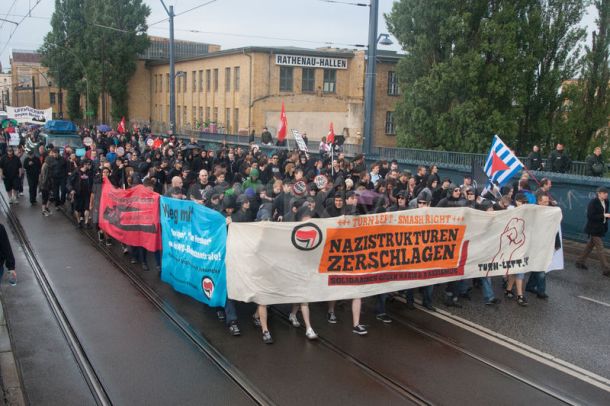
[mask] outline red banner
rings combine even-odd
[[[100,201],[99,218],[99,227],[107,234],[126,245],[143,247],[153,252],[161,249],[161,244],[159,202],[159,195],[141,185],[126,190],[114,188],[108,180],[104,179]]]

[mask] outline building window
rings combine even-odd
[[[211,88],[211,72],[208,68],[206,71],[206,91],[209,92]]]
[[[234,121],[233,128],[233,133],[237,134],[239,130],[239,110],[240,109],[236,108],[234,110],[233,123]]]
[[[180,126],[181,118],[181,106],[176,106],[176,117],[177,125]]]
[[[390,135],[395,135],[394,114],[394,112],[388,111],[386,113],[385,130],[385,134]]]
[[[166,76],[166,92],[169,93],[170,84],[169,73],[167,73]]]
[[[181,76],[177,76],[174,80],[175,80],[175,88],[177,93],[180,93],[181,91],[181,82],[182,78]]]
[[[198,108],[193,106],[191,109],[191,122],[194,127],[197,120],[196,115],[197,109]]]
[[[400,90],[398,84],[398,78],[395,71],[389,71],[388,74],[388,91],[387,91],[389,96],[396,96],[400,95]]]
[[[315,69],[311,68],[303,68],[302,71],[302,92],[314,92],[315,90]]]
[[[183,125],[187,124],[188,123],[187,116],[187,106],[183,106]]]
[[[234,89],[235,91],[239,91],[240,83],[240,67],[236,66],[235,68],[234,66]]]
[[[336,70],[330,69],[325,69],[324,71],[323,92],[328,93],[335,93],[336,91]]]
[[[214,69],[214,92],[216,92],[218,91],[219,75],[219,71],[218,69]]]
[[[210,116],[210,107],[206,107],[205,120],[209,121],[211,117]]]
[[[279,91],[286,91],[291,92],[293,89],[293,68],[289,67],[281,66],[280,69],[280,76]]]
[[[203,107],[199,107],[198,126],[199,124],[198,128],[199,126],[200,128],[203,123]]]
[[[231,88],[231,68],[229,67],[230,68],[225,68],[225,92],[230,92]]]
[[[230,116],[231,110],[230,108],[226,108],[225,111],[225,126],[228,133],[230,130],[230,123],[231,125]]]
[[[197,87],[197,82],[196,71],[192,71],[192,87],[191,92],[195,92]]]
[[[187,72],[184,72],[184,76],[182,80],[183,86],[183,92],[186,93],[187,91]]]
[[[203,70],[199,70],[199,92],[202,92],[203,90]]]
[[[53,104],[53,106],[56,102],[56,93],[52,92],[51,91],[49,95],[50,99],[50,104]]]
[[[218,121],[218,108],[216,107],[213,108],[213,113],[212,122],[217,123]]]

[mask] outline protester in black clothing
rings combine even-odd
[[[51,193],[57,209],[58,209],[64,205],[66,200],[66,187],[68,172],[68,165],[66,159],[62,157],[57,149],[53,149],[50,153],[49,158],[49,172],[51,177],[52,187]]]
[[[572,162],[569,156],[564,150],[564,144],[558,143],[555,150],[550,153],[548,159],[547,169],[552,172],[565,173],[570,171],[572,164]]]
[[[32,205],[36,204],[37,198],[38,182],[41,170],[42,165],[40,159],[34,155],[34,150],[30,150],[24,160],[23,165],[25,169],[26,174],[29,188],[29,200]]]
[[[20,179],[23,169],[20,159],[16,156],[12,147],[8,147],[7,153],[0,161],[0,170],[5,187],[9,197],[9,203],[18,203],[17,194],[19,189]]]
[[[4,266],[9,270],[9,280],[12,284],[16,283],[15,260],[8,235],[4,226],[5,225],[0,224],[0,281],[4,273]]]
[[[606,170],[606,164],[602,156],[602,152],[600,147],[596,147],[591,155],[587,156],[585,161],[586,165],[586,175],[594,177],[603,177]]]
[[[535,171],[539,171],[543,170],[543,160],[541,155],[540,150],[538,145],[534,145],[531,152],[527,157],[526,161],[529,169]]]

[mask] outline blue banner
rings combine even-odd
[[[225,219],[221,214],[206,207],[189,200],[182,200],[165,197],[161,197],[160,204],[160,213],[163,250],[161,280],[171,285],[176,291],[190,296],[212,307],[223,307],[227,296],[225,263],[227,231]]]

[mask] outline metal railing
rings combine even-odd
[[[457,168],[470,171],[473,164],[483,166],[488,154],[467,153],[448,151],[428,150],[409,148],[387,147],[374,147],[371,154],[367,156],[367,160],[396,160],[400,162],[428,165],[433,164]],[[213,133],[184,129],[178,135],[190,138],[194,137],[202,141],[244,145],[249,145],[250,135],[244,135]],[[342,147],[342,152],[349,157],[362,153],[362,145],[344,143]],[[582,161],[573,161],[571,170],[566,174],[586,176],[586,163]],[[319,141],[308,141],[308,150],[315,154],[319,151]],[[154,125],[153,132],[159,133],[165,133],[168,128],[162,128],[158,125]],[[261,145],[260,137],[255,136],[254,141],[257,145]],[[296,146],[293,140],[288,140],[288,148]],[[527,165],[527,157],[518,157],[523,163]]]

